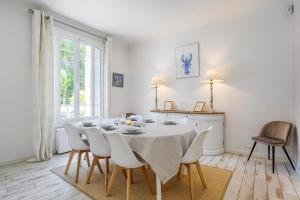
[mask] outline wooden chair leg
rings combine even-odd
[[[85,155],[86,157],[88,167],[90,167],[90,163],[89,154],[87,151]]]
[[[125,169],[122,169],[122,172],[125,178],[126,180],[127,178],[127,174]]]
[[[76,172],[75,183],[78,183],[79,171],[81,159],[82,152],[80,151],[78,151],[77,167]]]
[[[130,193],[131,179],[131,174],[132,170],[130,169],[125,170],[127,171],[127,195],[126,200],[130,200]]]
[[[107,156],[105,159],[105,169],[106,167],[105,172],[105,191],[107,191],[108,183],[109,168],[109,159]]]
[[[107,189],[106,196],[109,196],[112,188],[112,186],[115,180],[115,178],[118,172],[119,168],[118,166],[115,166],[113,170],[112,175],[109,182]]]
[[[141,169],[143,173],[147,184],[150,192],[152,195],[155,194],[155,193],[150,180],[148,174],[146,167],[147,166],[143,166],[142,168],[141,166]]]
[[[288,159],[294,170],[295,170],[295,167],[287,151],[285,147],[284,146],[282,147]]]
[[[268,160],[270,160],[270,145],[268,145]]]
[[[272,146],[272,167],[273,173],[274,175],[275,167],[275,146]]]
[[[130,180],[132,185],[133,183],[134,185],[133,174],[133,169],[130,169],[131,173]]]
[[[255,147],[257,143],[258,142],[254,142],[254,143],[249,156],[247,161],[249,161]]]
[[[106,172],[109,173],[110,169],[108,168],[110,168],[109,163],[109,159],[107,156],[105,159]]]
[[[204,188],[205,190],[207,188],[204,177],[202,172],[201,167],[199,163],[200,162],[196,162],[196,164],[195,164],[200,178]]]
[[[191,169],[192,165],[190,164],[187,165],[188,170],[189,182],[190,186],[190,190],[191,200],[195,199],[193,197],[194,190],[193,192],[192,176],[192,167]]]
[[[181,173],[182,169],[182,164],[180,164],[178,173],[177,174],[177,179],[180,180]]]
[[[64,174],[67,175],[69,169],[74,155],[75,151],[72,149],[70,154],[69,157],[66,168]]]
[[[94,156],[91,167],[90,168],[87,176],[86,183],[87,184],[89,184],[90,183],[90,179],[93,172],[95,166],[98,161],[98,158],[95,156]]]
[[[104,173],[101,166],[99,162],[99,158],[98,157],[97,163],[96,163],[100,173],[103,174]]]

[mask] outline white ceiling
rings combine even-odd
[[[29,1],[55,12],[105,32],[116,35],[131,42],[150,39],[191,30],[211,24],[221,22],[230,18],[235,18],[250,11],[253,11],[258,5],[262,6],[262,1],[269,2],[275,0],[50,0],[29,0]]]

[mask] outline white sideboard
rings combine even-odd
[[[172,119],[180,123],[191,125],[198,134],[202,130],[207,128],[211,126],[213,127],[212,131],[208,134],[204,142],[203,147],[203,155],[219,155],[224,153],[224,125],[225,113],[221,112],[212,113],[204,112],[203,113],[197,112],[198,113],[183,111],[150,111],[153,118],[158,120],[165,119]]]

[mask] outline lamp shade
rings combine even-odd
[[[222,82],[224,81],[220,74],[216,71],[214,70],[208,70],[205,75],[203,83],[208,83],[210,82],[215,83]]]
[[[166,85],[165,84],[165,83],[160,77],[156,76],[151,79],[151,85],[154,87],[158,87]]]

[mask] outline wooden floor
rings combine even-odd
[[[275,174],[272,173],[271,162],[267,160],[258,158],[254,158],[247,162],[246,157],[233,154],[226,154],[219,156],[205,156],[200,159],[201,164],[230,170],[234,171],[233,175],[224,197],[225,200],[245,199],[259,199],[264,200],[269,199],[300,200],[300,179],[291,168],[289,163],[281,162],[276,163],[277,168]],[[14,200],[18,199],[35,200],[35,199],[42,200],[50,199],[61,200],[73,200],[90,199],[49,171],[49,170],[66,164],[68,154],[56,156],[49,161],[37,163],[21,163],[0,168],[0,200]]]

